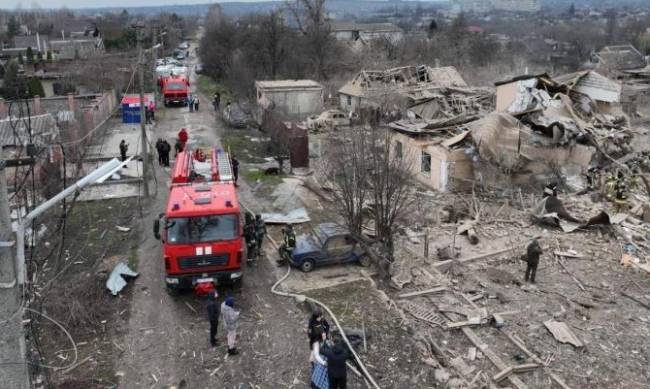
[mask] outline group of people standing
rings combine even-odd
[[[191,112],[195,111],[199,111],[200,100],[198,96],[190,94],[188,97],[188,101],[189,111]]]
[[[347,389],[347,370],[346,363],[350,356],[350,352],[342,340],[341,335],[331,336],[330,331],[330,325],[324,317],[320,308],[316,308],[313,312],[310,318],[307,331],[309,340],[310,356],[309,360],[312,366],[311,383],[311,389]]]
[[[258,214],[253,217],[253,213],[247,212],[245,214],[244,237],[247,248],[247,259],[249,262],[257,259],[263,255],[262,246],[267,232],[265,223],[260,214]]]
[[[227,336],[228,354],[231,355],[235,355],[239,353],[236,347],[236,334],[238,321],[240,312],[235,310],[235,302],[233,297],[228,295],[224,300],[220,306],[218,302],[218,292],[215,291],[210,294],[209,298],[210,300],[207,305],[207,310],[210,327],[210,342],[212,347],[218,346],[217,335],[220,316],[223,320]]]
[[[170,163],[169,157],[171,150],[171,145],[165,140],[159,137],[155,145],[158,155],[158,161],[160,166],[169,167]]]

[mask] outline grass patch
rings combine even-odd
[[[278,175],[266,175],[263,171],[255,169],[249,169],[244,172],[243,177],[249,184],[253,185],[259,181],[265,184],[270,185],[279,185],[282,181],[282,177]]]
[[[224,131],[222,138],[222,143],[227,150],[230,150],[231,154],[235,155],[240,162],[251,163],[261,163],[265,162],[265,158],[270,156],[267,149],[267,142],[263,141],[252,141],[251,138],[262,138],[266,136],[259,131],[252,129],[231,129]]]
[[[226,101],[230,100],[234,100],[231,91],[221,84],[216,82],[215,80],[208,76],[204,75],[199,75],[196,82],[198,91],[204,94],[210,98],[214,95],[215,92],[219,92],[221,96],[221,101],[224,106]]]

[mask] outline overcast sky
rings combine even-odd
[[[72,9],[77,8],[115,7],[165,5],[186,4],[197,4],[219,2],[215,0],[169,0],[35,0],[0,0],[0,8],[9,9],[13,9],[19,6],[25,9],[29,9],[35,4],[43,8],[54,8],[67,7]],[[252,1],[250,0],[240,0],[243,1]]]

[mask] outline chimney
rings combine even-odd
[[[36,115],[41,115],[42,113],[41,100],[40,96],[36,95],[35,95],[33,99],[33,114]]]
[[[6,105],[4,99],[0,97],[0,119],[4,119],[6,118],[8,114]]]
[[[73,114],[74,116],[75,108],[75,101],[74,96],[72,93],[68,93],[67,95],[68,99],[68,104],[69,112],[70,110]]]

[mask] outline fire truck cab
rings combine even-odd
[[[165,267],[165,283],[170,290],[186,289],[227,284],[239,284],[242,279],[241,263],[243,254],[242,231],[239,202],[233,180],[230,159],[226,152],[215,149],[203,154],[203,162],[195,159],[196,152],[189,149],[178,154],[172,175],[172,181],[165,213],[154,223],[154,235],[163,242],[163,255]]]

